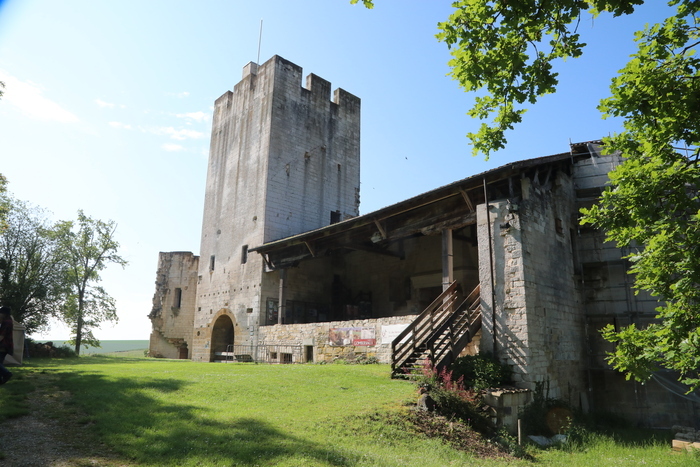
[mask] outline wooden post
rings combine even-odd
[[[449,288],[454,279],[453,268],[453,238],[451,229],[442,229],[442,288],[443,292]]]
[[[279,289],[278,298],[278,324],[283,324],[283,318],[286,312],[285,297],[285,285],[287,274],[287,269],[280,269]]]

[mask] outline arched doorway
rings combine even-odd
[[[210,361],[222,360],[226,360],[226,356],[222,355],[223,352],[227,352],[228,345],[234,345],[234,324],[230,317],[226,315],[221,315],[216,320],[213,326],[211,337],[211,348]]]

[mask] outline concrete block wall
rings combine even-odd
[[[581,286],[587,322],[587,345],[592,408],[613,412],[640,426],[655,427],[670,427],[675,424],[692,426],[697,422],[700,407],[687,399],[684,388],[676,383],[677,374],[660,372],[656,377],[661,378],[662,384],[655,378],[644,384],[626,380],[624,375],[612,369],[606,360],[607,353],[614,351],[614,345],[602,338],[600,331],[606,325],[613,324],[618,327],[633,325],[644,327],[652,322],[656,308],[660,305],[657,299],[645,291],[635,292],[632,286],[635,279],[629,273],[629,263],[624,257],[631,252],[630,248],[618,248],[616,244],[605,240],[605,232],[584,225],[579,229],[578,250],[581,267]],[[623,159],[618,155],[596,156],[576,162],[573,169],[573,178],[577,191],[581,194],[578,205],[588,207],[597,200],[591,194],[600,193],[608,183],[608,172],[621,163]]]
[[[198,257],[190,252],[160,252],[159,257],[156,282],[156,290],[153,300],[153,308],[149,315],[153,328],[150,338],[149,353],[153,356],[159,356],[167,358],[179,358],[181,345],[185,344],[189,351],[192,347],[192,339],[197,289]],[[176,300],[179,288],[179,307]]]

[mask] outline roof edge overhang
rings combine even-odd
[[[484,189],[484,184],[489,185],[512,177],[528,169],[568,160],[572,162],[579,159],[592,157],[589,151],[576,150],[572,144],[572,151],[548,156],[513,162],[457,181],[421,194],[378,210],[310,231],[268,242],[250,249],[249,252],[257,252],[264,256],[272,252],[280,252],[291,247],[304,247],[309,250],[304,254],[295,254],[297,260],[315,256],[312,246],[314,242],[343,234],[373,224],[381,231],[381,223],[387,219],[412,210],[456,196],[463,197],[469,204],[469,192]],[[272,264],[268,262],[268,266],[274,268]]]

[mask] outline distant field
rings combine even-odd
[[[117,352],[122,352],[138,350],[146,350],[149,346],[149,340],[103,340],[100,347],[90,347],[81,349],[81,355],[94,354],[101,354]],[[67,341],[57,341],[52,341],[54,346],[58,347],[66,345],[72,348],[73,346],[67,343]],[[45,340],[44,342],[50,342]]]

